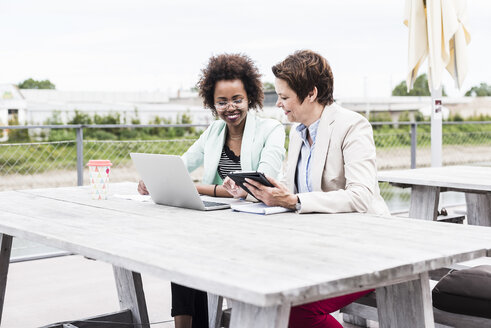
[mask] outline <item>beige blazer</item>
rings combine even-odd
[[[343,108],[334,102],[323,110],[318,128],[314,153],[314,161],[311,168],[313,192],[298,194],[301,204],[300,213],[320,212],[325,213],[352,212],[361,212],[375,214],[389,214],[389,210],[380,194],[377,177],[376,158],[376,152],[371,125],[364,117],[357,113]],[[286,178],[287,185],[291,192],[296,193],[295,181],[297,164],[302,142],[301,138],[296,129],[292,128],[290,134]]]

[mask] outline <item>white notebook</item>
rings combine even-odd
[[[287,208],[278,206],[267,206],[266,204],[262,203],[252,203],[248,204],[231,204],[231,206],[232,210],[236,211],[267,215],[286,212],[288,212],[293,211]]]

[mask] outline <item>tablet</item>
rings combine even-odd
[[[252,171],[235,171],[228,174],[228,176],[238,185],[244,190],[253,196],[253,195],[244,184],[245,180],[245,178],[249,178],[262,184],[269,187],[274,187],[274,185],[270,183],[262,172]]]

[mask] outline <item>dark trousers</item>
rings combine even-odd
[[[180,315],[188,315],[192,316],[192,328],[208,328],[208,315],[207,294],[208,293],[172,283],[171,284],[172,306],[171,313],[172,317]]]

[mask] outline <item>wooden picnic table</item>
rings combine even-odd
[[[437,216],[440,192],[451,191],[464,192],[467,206],[467,216],[468,224],[486,226],[491,226],[491,167],[467,166],[449,166],[445,167],[438,167],[385,171],[378,171],[378,180],[381,182],[388,182],[393,185],[403,187],[411,187],[411,197],[409,213],[409,217],[430,220],[436,220]]]
[[[3,307],[12,236],[48,245],[109,263],[113,265],[122,310],[130,308],[134,323],[143,323],[143,327],[148,327],[148,317],[140,274],[149,274],[187,286],[209,292],[210,299],[218,299],[218,295],[232,300],[231,327],[286,328],[291,306],[376,287],[380,327],[434,327],[428,275],[428,271],[458,262],[491,255],[491,229],[482,227],[444,224],[428,221],[350,213],[342,214],[307,214],[285,213],[266,216],[236,212],[229,210],[203,212],[115,198],[112,194],[135,193],[136,183],[110,184],[109,200],[91,200],[89,187],[76,187],[0,192],[0,232],[2,236],[2,247],[0,257],[0,300]],[[217,327],[217,318],[211,315],[211,327]],[[209,308],[212,313],[219,308],[216,302]]]

